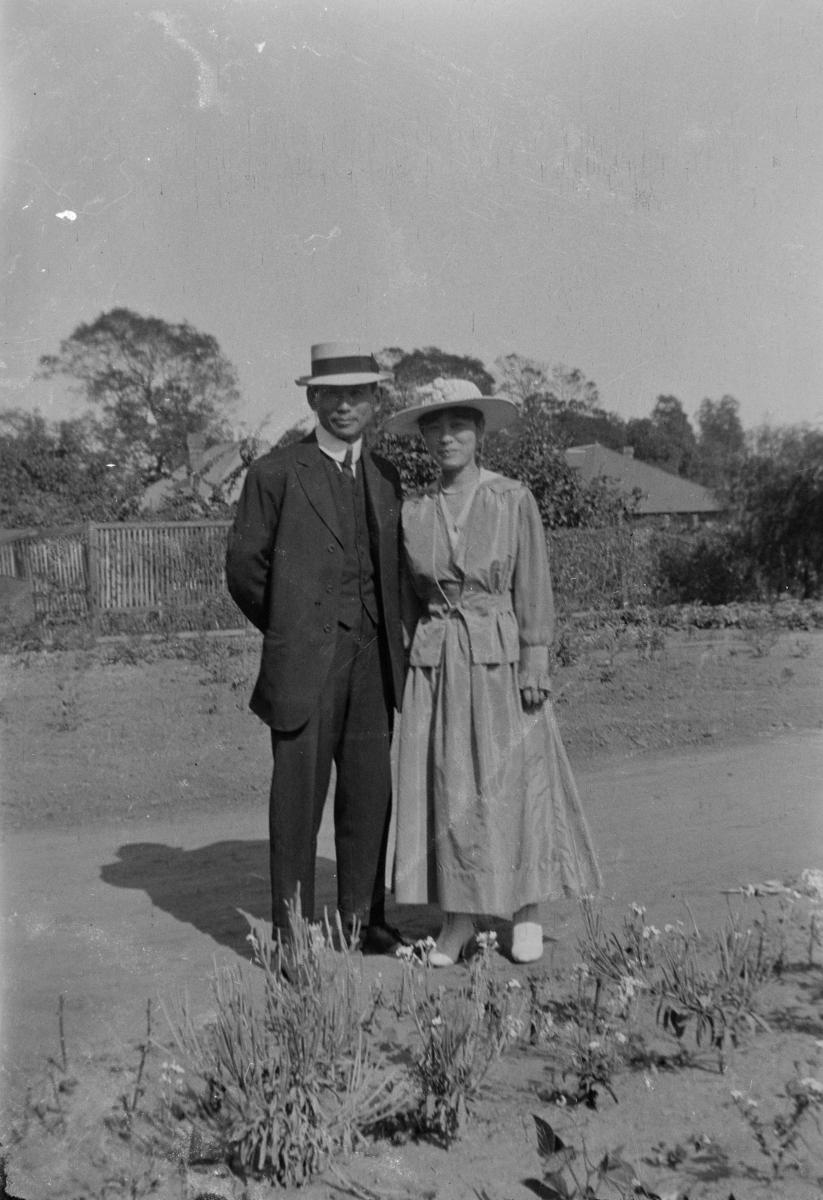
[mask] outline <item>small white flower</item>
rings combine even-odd
[[[655,926],[652,925],[648,926],[644,926],[642,932],[643,939],[647,940],[651,939],[656,940],[660,938],[660,931]]]
[[[601,1048],[601,1042],[596,1039],[588,1042],[588,1050],[596,1050]]]
[[[402,945],[396,948],[395,953],[395,957],[400,960],[406,962],[411,962],[414,958],[414,947],[410,946]]]
[[[443,1026],[443,1020],[441,1016],[436,1016],[432,1018],[431,1023],[431,1028],[438,1028]]]
[[[523,1031],[523,1021],[509,1014],[505,1019],[504,1026],[506,1035],[509,1039],[514,1040],[520,1036]]]
[[[803,1088],[817,1096],[823,1096],[823,1082],[813,1077],[804,1077],[800,1082]]]
[[[732,1089],[730,1094],[732,1098],[736,1103],[743,1099],[743,1094],[740,1090],[736,1089]]]
[[[646,911],[645,907],[633,902],[631,905],[631,911],[637,916],[641,918],[645,916]]]
[[[618,1044],[623,1045],[627,1044],[627,1038],[625,1034],[619,1031],[614,1034],[614,1039]]]
[[[522,990],[522,985],[518,979],[512,978],[507,982],[506,986],[506,990],[511,992],[512,991]]]

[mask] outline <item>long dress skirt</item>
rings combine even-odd
[[[549,700],[534,715],[522,712],[516,663],[472,664],[467,628],[460,619],[448,619],[443,654],[439,667],[412,667],[407,678],[398,748],[395,895],[399,903],[438,903],[442,910],[509,917],[521,906],[547,899],[587,894],[600,888],[600,874],[578,792]]]

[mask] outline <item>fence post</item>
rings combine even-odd
[[[89,624],[92,639],[96,639],[99,629],[98,567],[98,551],[96,526],[93,522],[89,522],[86,531],[86,589]]]

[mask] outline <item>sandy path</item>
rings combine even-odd
[[[265,918],[269,905],[264,813],[258,805],[226,814],[176,820],[155,819],[67,831],[10,834],[3,842],[2,1089],[7,1116],[19,1105],[27,1082],[58,1049],[56,1014],[59,994],[65,995],[65,1025],[69,1056],[124,1055],[144,1032],[146,999],[188,991],[196,1008],[208,1006],[208,977],[213,964],[244,953],[247,927],[237,908]],[[823,867],[823,735],[818,731],[762,740],[756,744],[624,762],[577,776],[605,875],[604,899],[618,915],[633,900],[644,904],[655,923],[686,915],[681,899],[686,898],[699,923],[718,925],[723,913],[722,888],[769,878],[787,878],[810,866]],[[573,954],[576,906],[567,903],[546,914],[546,931],[552,938],[543,962]],[[335,902],[331,829],[327,820],[322,831],[318,876],[320,904]],[[434,911],[400,910],[391,916],[415,937],[434,928]],[[394,971],[391,961],[371,959],[368,970]]]

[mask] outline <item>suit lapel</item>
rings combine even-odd
[[[320,518],[342,545],[342,534],[336,501],[323,459],[323,454],[315,439],[302,444],[296,459],[297,477],[309,502]]]
[[[377,533],[382,532],[386,515],[382,501],[381,492],[383,481],[382,477],[375,466],[369,453],[364,448],[360,460],[363,471],[366,501],[370,518]]]

